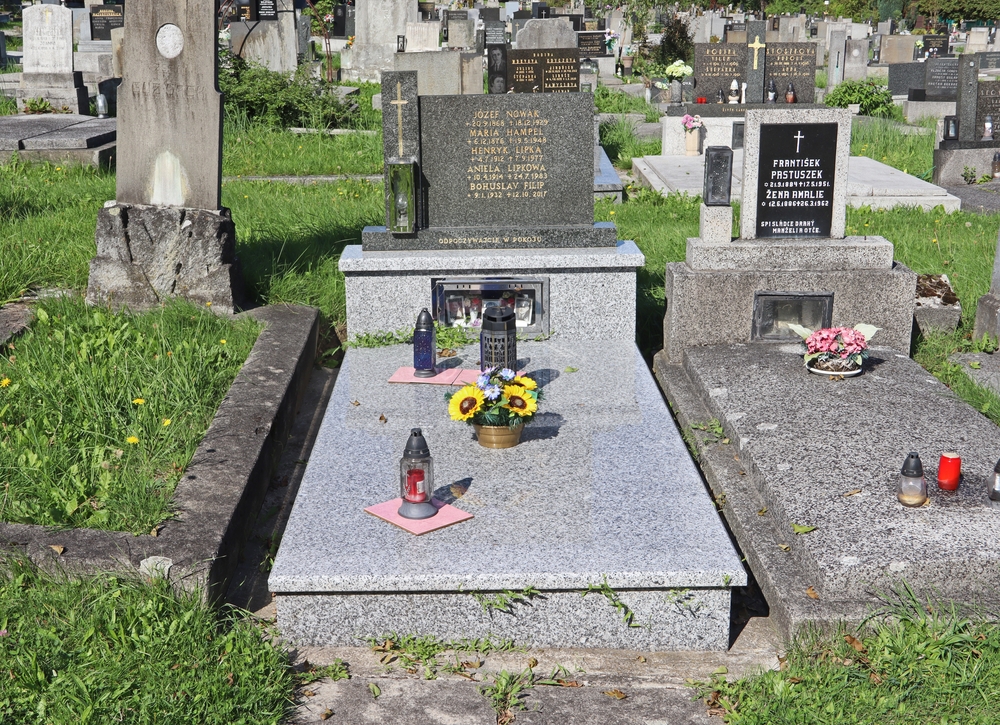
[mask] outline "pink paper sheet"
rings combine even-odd
[[[441,505],[436,515],[426,519],[416,520],[404,518],[398,514],[398,509],[402,502],[400,497],[365,508],[364,511],[407,531],[418,536],[473,518],[473,514],[468,513],[448,504]]]
[[[435,377],[428,378],[414,376],[414,367],[400,367],[388,380],[389,383],[418,383],[440,385],[451,385],[455,384],[455,380],[462,371],[458,368],[443,369],[438,368],[439,372]]]

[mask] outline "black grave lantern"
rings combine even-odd
[[[943,121],[944,125],[943,140],[950,141],[957,141],[959,137],[959,118],[956,114],[949,116],[945,116]]]
[[[703,193],[703,201],[706,206],[728,206],[731,202],[732,170],[733,164],[733,149],[723,146],[710,146],[705,149],[705,163]]]
[[[517,372],[516,327],[516,315],[513,307],[503,304],[487,308],[483,315],[480,344],[481,362],[481,370],[486,370],[493,367],[510,369]]]

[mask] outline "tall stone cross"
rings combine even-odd
[[[753,61],[753,69],[756,70],[758,69],[758,58],[759,50],[766,48],[766,44],[760,42],[760,36],[756,35],[754,43],[748,44],[747,48],[751,48],[754,50]]]

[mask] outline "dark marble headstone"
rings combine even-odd
[[[924,88],[925,78],[925,68],[924,63],[901,63],[888,65],[888,87],[892,95],[907,95],[910,88]]]
[[[508,89],[508,48],[505,44],[491,44],[486,46],[487,82],[488,94],[499,94],[506,93]]]
[[[335,38],[345,38],[346,30],[347,8],[346,4],[333,5],[333,31],[332,36]]]
[[[815,103],[816,44],[807,42],[791,42],[789,43],[769,43],[766,49],[766,82],[774,81],[777,89],[777,103],[784,103],[786,91],[790,82],[794,85],[797,103]]]
[[[278,21],[278,13],[277,0],[257,0],[258,5],[257,14],[257,19],[260,21]]]
[[[734,78],[739,83],[746,81],[747,47],[742,44],[694,44],[694,74],[698,96],[707,98],[709,103],[714,103],[720,89],[727,95]]]
[[[582,32],[577,34],[578,43],[578,47],[581,57],[598,57],[608,55],[605,42],[605,34],[601,32]]]
[[[484,23],[491,22],[500,22],[500,7],[481,7],[479,10],[479,17]]]
[[[831,233],[838,133],[838,123],[798,123],[794,124],[761,124],[758,163],[758,183],[756,237],[764,238],[829,237]]]
[[[978,85],[978,94],[975,126],[973,130],[973,141],[979,141],[983,136],[986,116],[992,116],[995,128],[1000,127],[1000,81],[980,81]],[[960,134],[964,123],[960,120]],[[1000,132],[997,132],[995,137],[1000,139]]]
[[[959,142],[979,141],[980,136],[975,136],[978,98],[978,87],[979,59],[976,54],[964,54],[959,56],[957,107],[959,118]]]
[[[533,49],[531,50],[512,50],[508,52],[508,69],[507,76],[510,90],[517,93],[579,92],[580,54],[579,49]]]
[[[594,225],[593,168],[593,144],[580,141],[593,136],[593,97],[589,94],[568,94],[531,94],[424,96],[419,101],[421,174],[426,183],[426,223],[415,235],[397,238],[380,228],[367,228],[362,235],[362,246],[367,250],[394,249],[476,249],[616,246],[614,225]],[[396,92],[391,73],[388,85],[383,80],[383,99]],[[383,111],[384,119],[393,117],[392,111]]]
[[[451,20],[469,20],[469,14],[467,10],[447,10],[444,14],[444,19],[446,27]]]
[[[924,35],[923,39],[924,47],[923,49],[925,58],[940,58],[948,54],[949,50],[949,35]]]
[[[111,29],[124,27],[124,5],[101,5],[92,7],[90,12],[91,34],[92,39],[96,41],[111,41]]]
[[[764,99],[766,79],[765,81],[767,21],[748,21],[747,26],[746,72],[746,103],[762,103]]]
[[[485,30],[485,44],[488,46],[501,45],[505,45],[507,41],[506,34],[506,23],[489,21],[484,24]]]
[[[959,81],[958,68],[959,59],[951,58],[928,58],[925,64],[925,96],[927,101],[956,101]]]
[[[979,59],[979,65],[980,69],[1000,69],[1000,52],[985,52],[977,54]]]
[[[522,19],[523,20],[530,19],[533,17],[531,11],[520,10],[514,12],[511,19],[514,20]]]
[[[417,87],[417,71],[402,71],[400,72],[383,72],[381,88],[383,97],[382,117],[383,127],[383,152],[386,163],[384,179],[386,218],[390,218],[392,214],[391,185],[389,181],[389,163],[420,163],[420,114]],[[421,193],[417,192],[415,196],[416,206],[416,219],[424,219],[426,211]]]

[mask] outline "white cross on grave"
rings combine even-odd
[[[796,153],[800,153],[800,145],[801,141],[805,137],[801,134],[801,130],[798,130],[797,135],[793,136],[797,141],[796,148]]]

